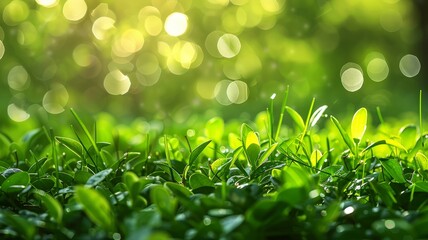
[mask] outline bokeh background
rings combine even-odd
[[[419,89],[426,91],[426,68],[428,57],[427,1],[419,0],[181,0],[1,0],[0,5],[0,113],[2,123],[10,121],[24,122],[31,118],[46,119],[53,115],[70,114],[67,109],[71,107],[89,114],[108,112],[119,118],[144,117],[150,119],[171,119],[183,123],[190,115],[210,111],[226,118],[238,117],[244,114],[251,115],[265,109],[273,92],[280,98],[290,85],[290,105],[306,110],[312,98],[316,97],[317,103],[330,105],[330,112],[341,112],[354,107],[364,106],[372,110],[379,106],[385,114],[417,110]]]

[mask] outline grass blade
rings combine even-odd
[[[342,137],[345,142],[345,143],[353,154],[356,155],[355,144],[351,139],[348,134],[341,125],[339,121],[333,116],[330,116],[330,118],[331,120],[339,131]]]

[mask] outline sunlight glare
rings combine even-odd
[[[165,25],[164,27],[166,32],[171,36],[177,37],[178,36],[182,35],[186,32],[188,25],[188,19],[187,15],[178,12],[174,12],[167,17],[165,21]]]
[[[40,5],[48,8],[56,6],[58,2],[56,1],[58,0],[36,0],[36,2]]]

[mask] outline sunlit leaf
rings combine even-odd
[[[323,156],[321,151],[317,149],[313,151],[310,158],[311,166],[317,166],[318,161],[323,157],[321,156]]]
[[[300,131],[303,131],[305,128],[305,124],[303,119],[297,111],[296,111],[292,108],[287,106],[286,109],[286,110],[289,114],[295,123],[297,127],[298,127]]]
[[[330,116],[330,118],[335,125],[336,127],[339,131],[342,137],[346,144],[349,148],[352,153],[355,154],[356,154],[355,149],[355,145],[354,141],[352,141],[348,134],[341,125],[339,121],[333,116]]]
[[[360,142],[363,137],[367,127],[367,109],[365,108],[360,108],[354,115],[352,119],[351,126],[351,137],[358,142]]]
[[[259,160],[258,166],[259,164],[259,166],[265,162],[276,149],[277,145],[278,145],[278,143],[274,143],[276,144],[272,144],[266,151],[264,151]]]
[[[399,135],[400,135],[401,143],[406,149],[410,149],[411,148],[415,145],[417,138],[417,127],[414,125],[409,125],[405,127],[404,127],[401,129]]]
[[[241,142],[238,136],[234,133],[229,133],[228,138],[229,146],[233,149],[235,149],[241,146],[242,146]]]
[[[203,151],[208,145],[209,143],[210,145],[211,140],[209,140],[197,146],[191,153],[189,157],[189,166],[193,166],[197,158]]]
[[[372,143],[364,149],[361,153],[364,153],[373,148],[377,146],[384,145],[386,145],[397,148],[406,152],[406,148],[397,141],[392,139],[385,139],[377,141],[373,143]]]
[[[316,125],[319,120],[323,115],[325,111],[328,107],[327,105],[324,105],[315,110],[310,119],[310,127],[312,127]]]
[[[256,167],[258,158],[260,151],[260,146],[258,136],[253,132],[249,132],[247,135],[245,143],[245,149],[248,160],[251,165],[251,166]]]
[[[419,152],[418,152],[415,157],[415,161],[416,161],[418,167],[422,170],[428,170],[428,159],[423,153]]]
[[[115,229],[113,216],[111,208],[109,202],[105,199],[103,195],[96,190],[88,188],[81,186],[75,186],[75,197],[78,203],[82,205],[84,211],[93,222],[97,225],[108,231],[111,231]]]

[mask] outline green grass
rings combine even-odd
[[[72,126],[51,128],[44,127],[30,131],[21,137],[0,133],[0,238],[5,239],[249,239],[405,239],[428,238],[428,162],[426,142],[427,136],[422,127],[422,94],[420,98],[419,120],[412,124],[406,117],[396,121],[384,119],[379,109],[372,110],[377,114],[371,115],[369,109],[361,108],[350,114],[350,119],[339,119],[329,114],[327,105],[318,106],[314,98],[310,104],[307,116],[301,116],[296,109],[287,106],[288,88],[280,109],[275,112],[272,96],[270,106],[255,117],[254,121],[241,123],[236,120],[226,122],[220,117],[204,120],[195,118],[188,124],[165,126],[156,121],[149,122],[139,119],[127,125],[116,124],[110,116],[102,114],[93,122],[84,122],[76,111],[72,110],[70,115],[74,118]],[[379,119],[377,126],[370,124],[375,117]]]

